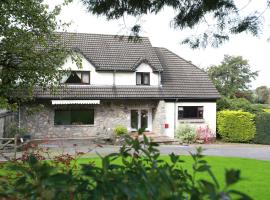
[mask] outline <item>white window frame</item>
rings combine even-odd
[[[141,111],[143,110],[147,110],[148,112],[148,128],[145,129],[145,131],[150,131],[151,133],[152,129],[152,122],[153,124],[152,117],[152,109],[148,108],[131,108],[130,111],[130,130],[133,131],[137,131],[137,129],[132,128],[131,125],[131,110],[137,110],[138,112],[138,125],[139,129],[141,126]]]

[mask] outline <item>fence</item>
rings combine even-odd
[[[12,125],[13,124],[17,125],[18,119],[18,114],[14,112],[2,112],[4,113],[0,113],[0,138],[9,137],[8,134]]]
[[[0,158],[1,156],[7,160],[11,159],[3,153],[1,151],[8,147],[9,148],[14,149],[14,159],[16,159],[17,152],[18,146],[18,142],[19,136],[17,135],[16,134],[14,138],[0,138]]]

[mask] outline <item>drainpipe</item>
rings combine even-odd
[[[113,73],[113,86],[115,86],[115,76],[116,70],[114,70]]]
[[[18,110],[18,127],[20,130],[21,118],[21,112],[20,105],[19,103]]]
[[[176,110],[176,102],[178,102],[178,98],[177,98],[174,103],[174,136],[175,134],[175,133],[177,126],[176,113],[177,115]]]

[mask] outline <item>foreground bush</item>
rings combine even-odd
[[[138,139],[126,138],[126,145],[122,146],[119,153],[113,153],[101,158],[102,162],[102,166],[98,167],[93,163],[81,165],[79,169],[75,159],[71,163],[72,157],[67,155],[59,156],[52,161],[43,161],[44,157],[40,157],[36,154],[28,154],[20,161],[14,161],[4,165],[5,175],[0,176],[0,197],[8,199],[53,199],[57,200],[72,199],[94,199],[92,200],[111,199],[119,200],[126,199],[134,200],[185,199],[199,200],[208,199],[216,200],[221,199],[228,200],[233,198],[242,199],[252,199],[240,191],[233,190],[232,186],[240,180],[240,170],[226,170],[224,187],[220,187],[220,184],[211,170],[211,168],[203,158],[201,154],[201,149],[192,157],[194,162],[190,172],[184,169],[184,164],[180,156],[173,154],[170,155],[170,162],[166,162],[160,158],[160,154],[157,148],[157,144],[150,142],[144,135],[144,141],[139,141]],[[123,164],[116,164],[115,159],[121,160]],[[207,179],[198,178],[201,172]]]
[[[255,115],[247,112],[241,111],[234,111],[224,110],[226,111],[222,111],[218,112],[217,124],[218,126],[218,131],[222,139],[226,141],[233,142],[246,142],[250,141],[254,138],[256,130],[256,129],[254,121]]]
[[[270,144],[270,113],[268,110],[267,112],[263,112],[256,115],[256,134],[254,140],[255,143],[266,144]]]

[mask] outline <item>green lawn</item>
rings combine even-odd
[[[237,169],[241,169],[241,177],[244,179],[235,185],[235,189],[239,189],[239,190],[248,194],[256,200],[264,200],[269,199],[270,195],[270,161],[265,161],[250,159],[239,158],[223,157],[215,157],[209,156],[205,158],[211,166],[220,184],[224,183],[224,173],[226,168],[228,169],[232,168]],[[79,163],[86,163],[94,161],[98,167],[101,165],[100,158],[83,158],[79,160]],[[192,158],[189,156],[182,156],[182,158],[185,162],[184,166],[187,168],[191,168],[192,162]],[[163,156],[162,158],[169,161],[169,156]]]

